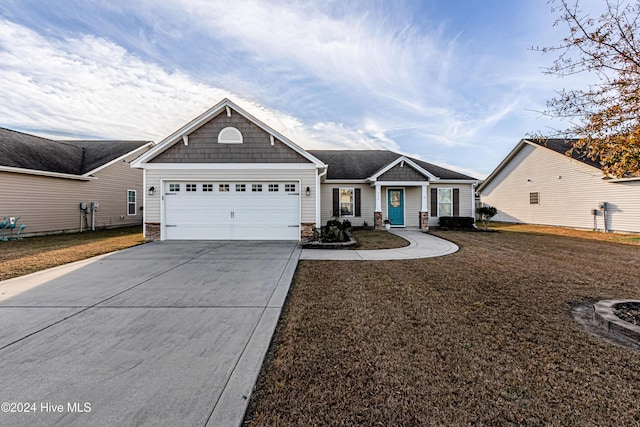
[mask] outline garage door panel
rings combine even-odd
[[[300,233],[299,222],[299,193],[285,192],[285,182],[270,186],[268,182],[258,182],[238,184],[231,182],[227,183],[211,182],[194,182],[189,184],[190,192],[184,191],[187,187],[185,183],[180,186],[175,183],[166,183],[164,224],[165,228],[165,239],[172,240],[178,239],[187,240],[299,240]],[[287,189],[297,188],[298,183],[287,183]],[[170,188],[184,190],[181,192],[170,192]],[[259,188],[263,191],[252,191]]]

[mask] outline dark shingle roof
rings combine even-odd
[[[544,147],[561,154],[566,155],[571,148],[573,143],[577,141],[576,139],[528,139],[526,140],[538,145]],[[574,150],[569,157],[601,170],[602,166],[599,160],[593,160],[588,157],[586,153],[580,150]]]
[[[327,175],[327,179],[364,179],[369,177],[403,155],[391,151],[381,150],[309,150],[308,152],[320,160],[329,165]],[[435,176],[444,179],[456,179],[475,180],[475,178],[435,165],[419,160],[413,158],[407,157],[426,170]]]
[[[0,165],[18,168],[77,175],[83,175],[146,144],[144,141],[56,141],[27,134],[3,128],[0,128]]]

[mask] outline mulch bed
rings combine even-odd
[[[613,312],[616,316],[625,321],[635,325],[640,325],[640,303],[636,302],[629,302],[617,304],[613,306]]]
[[[637,277],[640,247],[551,235],[507,232],[495,233],[435,232],[461,246],[459,253],[434,259],[376,262],[301,261],[269,355],[251,401],[245,424],[259,426],[358,425],[405,426],[428,425],[640,425],[640,360],[638,350],[618,346],[587,332],[571,318],[572,307],[605,299],[637,299],[640,293]]]

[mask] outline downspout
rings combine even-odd
[[[316,228],[321,227],[321,178],[327,174],[328,170],[328,166],[326,164],[322,173],[316,175]]]

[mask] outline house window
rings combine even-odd
[[[180,190],[180,184],[169,184],[169,191],[172,192],[179,192]]]
[[[233,127],[226,127],[219,132],[218,137],[218,143],[223,144],[243,144],[243,137],[241,132],[237,129]]]
[[[127,190],[127,214],[131,216],[132,215],[136,215],[136,191],[134,190]]]
[[[288,192],[295,192],[296,190],[296,185],[294,184],[285,184],[285,191]]]
[[[354,188],[340,188],[339,192],[340,202],[340,216],[354,216]]]
[[[453,216],[453,189],[449,188],[438,188],[438,216]]]
[[[279,190],[279,184],[269,184],[268,191],[271,192],[278,192]]]
[[[229,192],[230,190],[229,184],[219,184],[219,192]]]
[[[531,205],[535,205],[539,204],[539,192],[530,192],[529,197],[530,195],[530,199],[529,200]]]
[[[197,189],[197,184],[186,184],[186,191],[189,192],[195,192]]]
[[[262,184],[252,184],[252,192],[262,192]]]
[[[236,184],[235,189],[236,192],[245,192],[246,190],[246,185],[244,184]]]
[[[204,191],[202,192],[213,192],[213,184],[203,184],[202,190]]]

